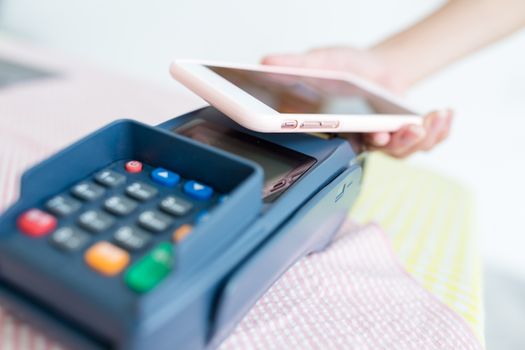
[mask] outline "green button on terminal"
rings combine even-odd
[[[172,243],[165,242],[158,245],[150,252],[131,267],[127,271],[124,277],[124,281],[129,288],[139,293],[145,293],[151,290],[157,285],[172,271],[174,263],[174,253]]]

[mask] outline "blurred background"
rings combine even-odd
[[[197,58],[254,63],[267,53],[300,52],[316,46],[336,45],[369,46],[419,19],[443,3],[437,0],[389,0],[257,1],[225,0],[221,1],[173,0],[142,1],[136,0],[95,0],[85,1],[55,0],[2,0],[0,4],[0,29],[9,35],[28,40],[36,45],[59,50],[68,54],[134,77],[157,82],[171,89],[183,89],[170,79],[168,67],[172,58]],[[457,179],[470,188],[477,198],[477,228],[484,241],[484,259],[486,267],[487,338],[489,348],[525,348],[525,336],[508,338],[513,327],[525,324],[525,289],[525,233],[521,216],[525,211],[525,156],[525,138],[522,131],[525,127],[525,32],[523,31],[454,65],[414,88],[406,98],[411,104],[423,110],[439,107],[453,107],[458,113],[450,140],[431,153],[418,155],[410,160]]]

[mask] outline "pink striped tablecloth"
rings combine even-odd
[[[259,301],[222,345],[221,349],[478,349],[483,348],[467,323],[463,319],[433,296],[407,273],[398,262],[383,231],[377,225],[353,226],[350,221],[341,231],[336,241],[324,252],[304,258],[284,275]],[[14,201],[18,192],[18,179],[24,169],[88,132],[101,126],[116,116],[136,116],[143,121],[154,123],[176,114],[185,103],[180,94],[104,75],[88,69],[49,81],[45,81],[0,90],[0,212]],[[53,342],[0,307],[0,350],[37,349],[59,348]],[[13,54],[24,54],[10,47]],[[195,99],[189,105],[196,106]]]

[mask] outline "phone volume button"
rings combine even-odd
[[[281,128],[284,129],[293,129],[297,127],[297,120],[286,120],[281,124]]]
[[[319,121],[306,121],[302,123],[300,127],[304,129],[316,128],[320,128],[322,127],[322,123]]]
[[[322,124],[322,128],[337,128],[339,125],[339,121],[324,121],[320,124]]]
[[[301,124],[300,128],[305,129],[316,129],[314,128],[323,129],[330,129],[337,128],[339,125],[339,121],[306,121]]]

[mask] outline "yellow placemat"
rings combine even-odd
[[[483,342],[483,320],[481,263],[479,251],[479,239],[474,231],[472,222],[474,203],[471,193],[464,187],[452,180],[437,174],[379,154],[372,154],[367,160],[362,192],[351,213],[352,218],[361,223],[377,221],[390,236],[396,253],[406,269],[440,300],[457,312],[468,322]]]

